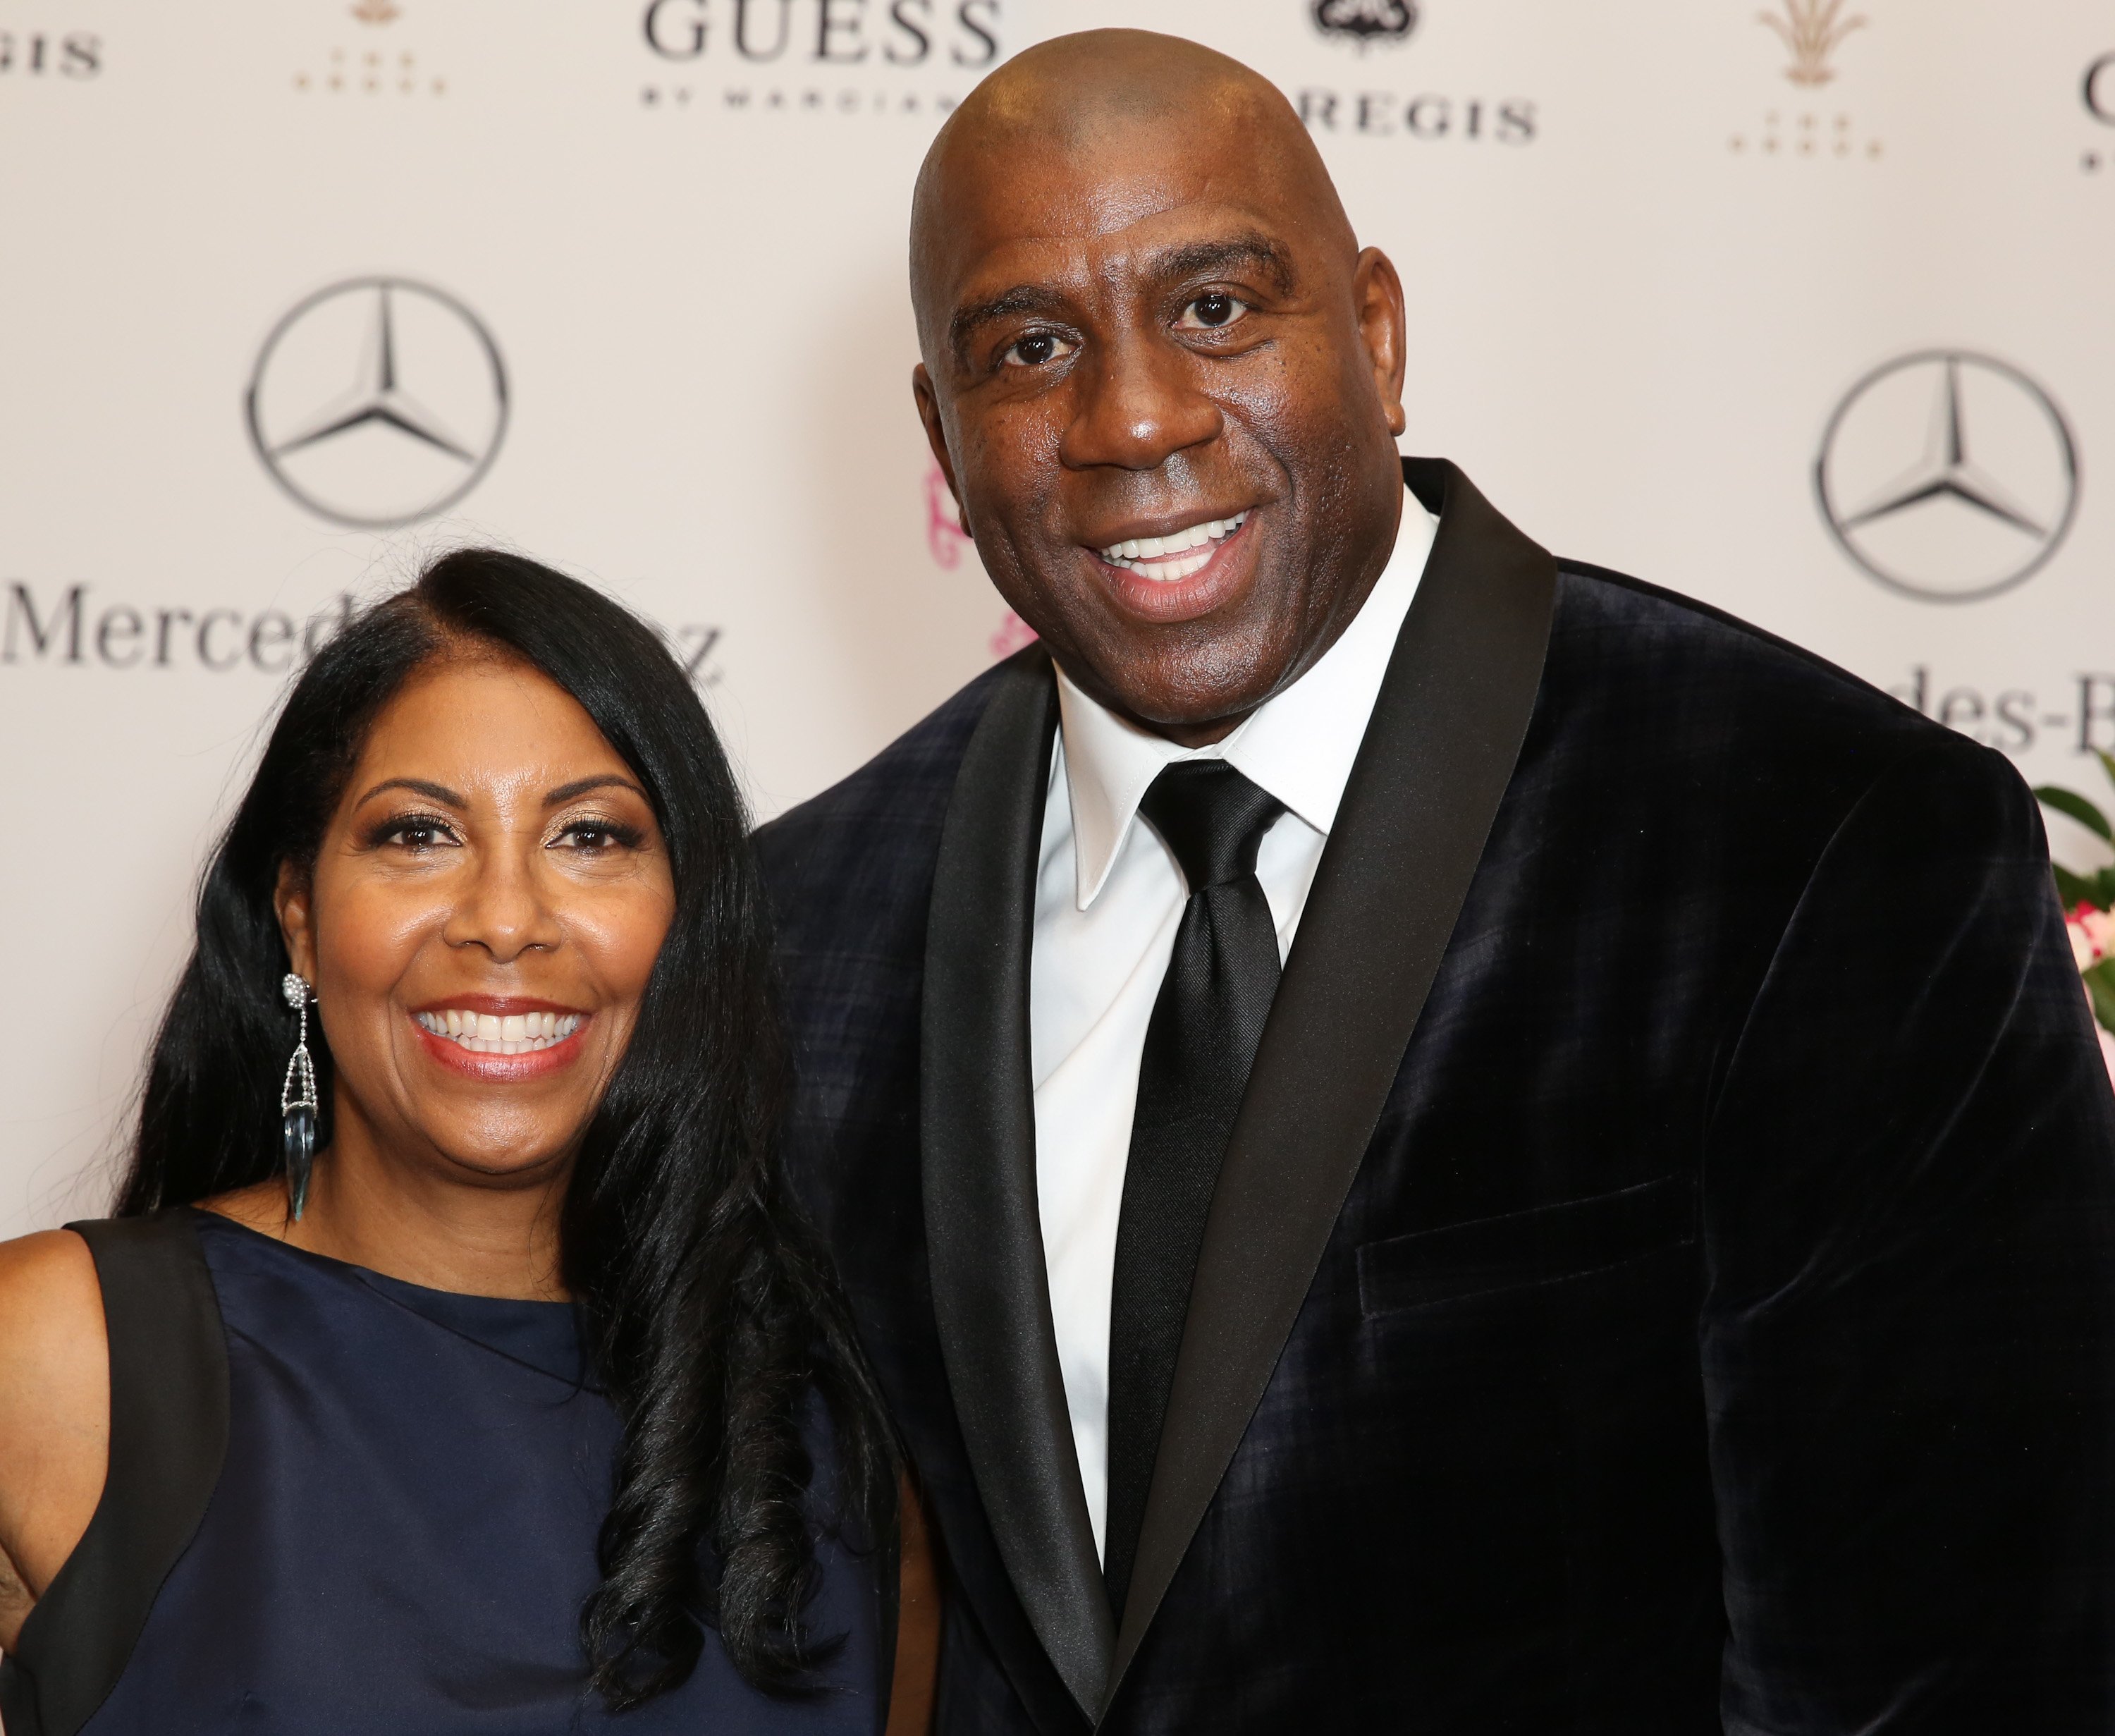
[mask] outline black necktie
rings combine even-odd
[[[1281,804],[1222,760],[1176,761],[1162,770],[1140,807],[1177,857],[1190,892],[1145,1038],[1117,1240],[1111,1303],[1104,1582],[1119,1623],[1131,1577],[1209,1204],[1281,969],[1274,922],[1254,869],[1263,835],[1283,810]]]

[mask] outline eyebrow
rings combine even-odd
[[[362,794],[356,806],[362,805],[385,791],[400,788],[415,792],[444,805],[459,808],[468,806],[466,798],[447,787],[431,781],[407,778],[392,778],[378,783]]]
[[[419,793],[444,805],[461,809],[468,806],[466,797],[444,785],[428,780],[409,778],[394,778],[381,781],[362,794],[356,806],[362,805],[382,792],[392,789],[406,789]],[[547,807],[560,806],[596,788],[620,788],[632,791],[644,800],[647,799],[645,791],[631,780],[614,774],[594,774],[558,787],[548,792],[543,801]]]
[[[545,806],[560,806],[594,789],[603,788],[619,788],[631,791],[645,801],[650,801],[643,789],[631,780],[614,774],[606,774],[590,776],[557,788],[548,792],[544,798]]]
[[[958,309],[952,318],[949,328],[950,343],[959,360],[965,356],[969,340],[980,327],[1021,314],[1053,313],[1062,310],[1066,299],[1057,292],[1035,285],[1016,285],[988,300]]]
[[[1223,274],[1232,268],[1246,266],[1261,270],[1271,281],[1272,286],[1282,293],[1290,290],[1295,279],[1289,255],[1282,246],[1259,233],[1253,232],[1233,237],[1186,243],[1153,256],[1149,265],[1154,275],[1167,279]]]
[[[1250,232],[1239,236],[1186,243],[1149,256],[1146,267],[1151,277],[1170,279],[1217,275],[1242,266],[1260,269],[1280,293],[1289,292],[1295,280],[1290,259],[1283,247],[1259,232]],[[966,360],[968,344],[979,327],[1021,314],[1055,314],[1065,309],[1066,297],[1056,292],[1035,284],[1014,285],[995,296],[958,309],[950,321],[949,341],[958,360]]]

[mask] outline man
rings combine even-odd
[[[989,573],[1041,641],[972,684],[855,776],[764,829],[801,1079],[791,1143],[920,1477],[947,1562],[939,1726],[948,1732],[2098,1732],[2114,1729],[2115,1116],[2051,893],[2035,806],[2005,762],[1801,651],[1681,597],[1546,555],[1443,462],[1397,458],[1407,331],[1395,270],[1355,241],[1316,152],[1282,98],[1247,69],[1189,44],[1121,30],[1058,39],[995,71],[943,129],[919,179],[911,231],[919,413]]]

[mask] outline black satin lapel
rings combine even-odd
[[[972,735],[951,797],[939,848],[925,958],[921,1040],[924,1199],[936,1315],[952,1394],[996,1544],[1029,1618],[1057,1670],[1090,1720],[1101,1705],[1115,1637],[1080,1481],[1053,1333],[1037,1202],[1028,990],[1035,883],[1058,705],[1048,656],[1035,650],[1016,659]]]
[[[1213,1199],[1117,1653],[1112,1695],[1188,1547],[1277,1363],[1391,1087],[1463,903],[1525,734],[1539,683],[1557,585],[1553,559],[1507,522],[1451,463],[1406,459],[1408,485],[1442,517],[1434,547],[1392,658],[1290,953]]]

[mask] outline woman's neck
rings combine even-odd
[[[479,1296],[541,1301],[567,1301],[560,1256],[559,1219],[571,1164],[502,1178],[457,1178],[437,1172],[432,1164],[394,1157],[356,1133],[317,1155],[302,1219],[291,1221],[285,1181],[281,1177],[202,1202],[202,1206],[295,1247],[424,1288]]]

